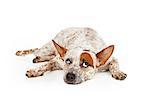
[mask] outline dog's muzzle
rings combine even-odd
[[[78,75],[77,71],[73,70],[74,71],[70,70],[65,74],[64,79],[64,81],[68,84],[78,84],[82,82],[82,81],[79,74]]]

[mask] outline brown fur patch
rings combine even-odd
[[[63,56],[64,58],[65,53],[66,55],[67,49],[63,47],[58,44],[53,40],[52,41],[56,49],[62,58]]]
[[[88,65],[89,63],[92,67],[93,65],[93,60],[90,54],[85,52],[81,54],[80,57],[80,61],[82,62],[84,60],[88,62]]]

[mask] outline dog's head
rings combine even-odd
[[[83,50],[79,48],[68,50],[68,49],[61,46],[54,41],[53,42],[55,47],[63,61],[64,62],[63,65],[62,65],[65,72],[64,79],[65,82],[69,84],[78,84],[90,79],[94,76],[98,68],[105,64],[108,59],[109,59],[112,54],[114,49],[114,45],[111,45],[105,48],[99,52],[95,54],[94,52],[87,50]]]

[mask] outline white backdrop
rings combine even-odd
[[[69,100],[87,99],[98,100],[109,100],[113,99],[118,100],[128,100],[130,99],[149,100],[150,98],[149,94],[150,90],[150,77],[149,79],[150,74],[149,70],[150,70],[149,60],[150,54],[150,47],[149,45],[150,41],[149,37],[150,31],[150,4],[149,0],[89,0],[0,0],[0,43],[1,47],[0,54],[1,55],[0,60],[1,63],[0,68],[0,100],[62,100],[60,99]],[[39,65],[35,64],[32,64],[32,60],[33,56],[17,57],[14,55],[16,50],[21,49],[28,49],[38,47],[40,47],[52,39],[60,30],[69,27],[90,27],[96,30],[103,38],[108,45],[115,44],[115,51],[113,55],[119,60],[121,69],[126,72],[128,76],[126,80],[122,81],[118,81],[112,78],[110,74],[106,72],[104,73],[99,73],[91,80],[86,82],[79,85],[68,85],[63,82],[63,72],[59,71],[48,73],[41,77],[28,79],[25,75],[26,70],[35,67]]]

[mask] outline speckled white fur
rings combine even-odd
[[[120,79],[120,80],[125,78],[126,76],[127,75],[120,71],[119,72],[118,66],[118,62],[114,59],[112,59],[112,57],[109,58],[105,64],[99,67],[99,63],[96,57],[96,54],[106,47],[105,42],[104,42],[96,31],[90,28],[83,28],[71,27],[73,28],[68,28],[63,30],[57,34],[55,38],[53,40],[61,46],[67,49],[67,53],[65,55],[64,60],[68,58],[72,58],[73,60],[73,62],[71,66],[66,66],[64,62],[60,56],[52,41],[49,42],[39,49],[35,49],[33,53],[36,57],[46,58],[48,54],[49,55],[54,54],[51,59],[52,59],[53,62],[57,62],[58,64],[57,63],[57,69],[59,69],[58,67],[59,67],[64,70],[65,74],[71,71],[77,75],[79,77],[75,83],[80,83],[87,80],[91,79],[97,71],[108,70],[108,68],[113,76],[114,77]],[[92,57],[93,61],[94,68],[90,67],[83,69],[85,68],[80,68],[79,63],[80,65],[80,56],[83,52],[87,52]],[[45,69],[48,66],[49,69],[53,66],[46,65]],[[84,51],[84,50],[88,50],[89,51]],[[18,53],[21,53],[20,50]],[[55,65],[56,65],[56,64],[52,64]],[[43,70],[46,71],[48,70]],[[17,54],[19,55],[21,54]],[[30,74],[32,74],[31,72]],[[35,74],[35,71],[34,72]],[[64,79],[65,81],[65,78]]]

